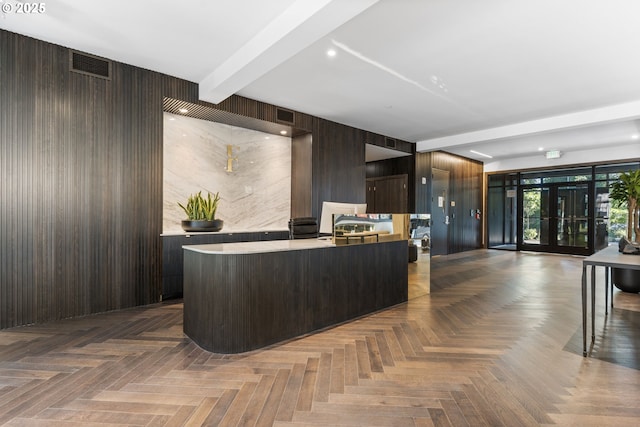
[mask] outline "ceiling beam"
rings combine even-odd
[[[199,96],[201,100],[217,104],[245,87],[291,57],[348,21],[380,0],[351,0],[347,2],[338,0],[323,0],[319,1],[297,0],[288,8],[199,83]]]
[[[640,100],[626,103],[561,115],[503,126],[419,141],[416,144],[416,151],[421,152],[433,151],[450,147],[474,143],[483,142],[556,131],[627,120],[640,119]]]

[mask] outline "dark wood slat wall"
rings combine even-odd
[[[391,159],[368,163],[366,167],[367,178],[395,175],[405,173],[409,174],[409,208],[411,212],[422,213],[431,213],[431,169],[435,168],[450,171],[451,187],[451,199],[456,201],[455,213],[457,218],[450,226],[449,254],[482,247],[481,221],[471,217],[470,209],[482,209],[482,180],[483,168],[482,163],[461,157],[442,152],[430,152],[428,153],[416,153],[415,156]],[[422,177],[426,178],[427,184],[422,183]]]
[[[204,102],[199,102],[204,105],[209,105],[215,108],[241,115],[275,123],[285,123],[278,120],[277,115],[277,111],[280,107],[237,95],[233,95],[218,104],[208,104]],[[293,110],[294,123],[287,123],[298,131],[310,132],[313,128],[314,117],[310,115]]]
[[[366,182],[364,131],[323,119],[315,118],[313,123],[312,164],[312,215],[319,217],[323,201],[331,201],[355,203],[364,203],[366,199]]]
[[[382,135],[367,131],[365,134],[365,143],[387,148],[402,152],[413,154],[416,152],[415,147],[415,143],[412,143],[398,139],[394,138],[389,138]],[[395,147],[391,147],[387,145],[388,140],[390,140],[394,143]]]
[[[198,97],[196,84],[150,71],[114,62],[111,81],[69,72],[69,49],[0,30],[0,168],[2,175],[0,186],[0,328],[29,324],[152,303],[159,300],[161,291],[162,169],[162,99],[166,96],[193,101]]]
[[[162,99],[168,97],[198,104],[198,84],[123,64],[114,62],[111,81],[69,72],[69,49],[9,32],[0,30],[0,224],[0,329],[14,326],[88,314],[155,302],[161,295],[162,241]],[[372,133],[294,111],[294,136],[311,133],[311,167],[304,178],[311,182],[311,194],[301,192],[291,201],[296,211],[318,216],[323,200],[359,203],[366,201],[365,141]],[[235,95],[213,107],[227,111],[277,123],[278,107]],[[419,153],[409,182],[414,182],[415,210],[424,213],[430,197],[419,185],[422,167],[431,162],[431,153]],[[471,247],[474,223],[460,235],[466,242],[454,246],[461,248]],[[475,191],[475,182],[460,185],[459,191]]]
[[[415,160],[415,202],[416,212],[423,213],[431,213],[431,169],[435,168],[450,171],[451,199],[456,201],[455,213],[457,218],[450,224],[449,246],[449,253],[455,253],[482,247],[482,221],[471,217],[470,209],[482,209],[483,193],[483,163],[442,152],[429,152],[427,153],[416,153]],[[426,178],[427,184],[422,184],[422,177]]]
[[[311,201],[312,187],[312,156],[313,138],[311,132],[303,135],[297,136],[292,138],[291,187],[291,218],[312,216],[312,205]]]
[[[449,210],[450,215],[455,212],[455,217],[452,221],[453,228],[450,225],[449,244],[449,253],[457,253],[482,247],[482,222],[469,214],[471,209],[482,209],[483,191],[482,183],[483,163],[442,152],[432,152],[431,167],[450,171],[450,200],[456,201],[456,206]]]
[[[416,213],[431,213],[431,165],[432,153],[428,152],[429,153],[416,153],[415,160],[415,174],[414,178],[415,192],[415,205]],[[426,184],[422,184],[422,178],[426,178]]]

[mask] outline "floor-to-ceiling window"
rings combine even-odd
[[[619,179],[621,173],[640,169],[640,165],[637,161],[633,163],[617,165],[603,165],[595,167],[595,207],[596,229],[596,239],[601,241],[602,245],[606,246],[607,242],[613,242],[617,241],[622,237],[626,236],[627,226],[628,212],[626,208],[613,206],[609,201],[609,189],[611,184]]]
[[[488,176],[487,207],[489,215],[487,222],[488,248],[492,248],[589,255],[607,245],[611,241],[615,241],[626,232],[626,209],[611,207],[608,196],[610,184],[618,179],[621,172],[639,169],[640,163],[632,163],[588,166],[584,167],[529,171],[517,173],[493,174]]]
[[[518,173],[506,174],[490,175],[488,178],[487,204],[488,210],[487,220],[488,224],[488,247],[493,248],[515,250],[517,242],[517,193]]]

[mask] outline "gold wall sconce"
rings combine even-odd
[[[236,161],[236,167],[237,165],[238,159],[237,154],[234,158],[233,148],[234,149],[233,145],[228,144],[230,145],[227,145],[227,161],[226,172],[231,173],[233,172],[233,162]]]

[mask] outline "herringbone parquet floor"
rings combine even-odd
[[[615,294],[616,309],[605,319],[602,304],[598,304],[597,339],[592,358],[582,358],[580,295],[581,258],[576,257],[478,250],[431,260],[431,293],[411,299],[408,303],[311,335],[247,354],[224,356],[203,351],[182,334],[182,306],[179,301],[42,325],[0,331],[0,426],[180,426],[184,425],[369,426],[633,426],[640,425],[640,321],[640,295]]]

